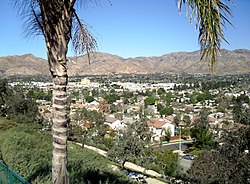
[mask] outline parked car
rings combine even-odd
[[[144,177],[143,175],[136,172],[132,172],[127,170],[123,170],[122,172],[135,181],[140,182],[138,183],[146,184],[147,183],[145,179],[145,175]]]
[[[190,160],[194,160],[194,156],[191,154],[187,154],[181,157],[184,159]]]

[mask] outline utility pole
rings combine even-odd
[[[180,135],[178,136],[180,136],[179,147],[180,153],[181,151],[181,126],[179,124],[179,131]]]

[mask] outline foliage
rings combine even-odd
[[[29,181],[40,182],[44,181],[44,179],[49,179],[50,175],[51,161],[51,146],[50,142],[51,138],[49,134],[40,131],[37,126],[33,125],[28,125],[22,124],[24,125],[19,125],[8,130],[1,134],[1,142],[0,147],[2,154],[2,158],[5,163],[11,168],[15,171],[22,175],[25,179]]]
[[[196,99],[194,95],[193,94],[190,98],[190,102],[191,104],[195,104],[196,103]]]
[[[99,90],[97,89],[93,89],[91,92],[92,96],[98,96],[99,94]]]
[[[250,115],[250,110],[249,108],[245,108],[243,107],[243,103],[244,103],[248,102],[249,98],[241,95],[242,96],[240,96],[234,100],[232,101],[234,102],[233,111],[232,111],[234,119],[236,123],[246,124],[250,125],[250,118],[249,113]]]
[[[117,137],[116,143],[114,145],[108,152],[108,156],[113,160],[120,161],[123,165],[126,161],[130,161],[135,162],[142,159],[144,154],[145,154],[146,146],[149,146],[150,136],[151,138],[150,132],[149,134],[148,128],[145,122],[143,121],[141,122],[135,122],[127,127],[127,129],[120,131]]]
[[[196,91],[191,94],[190,99],[190,103],[193,104],[200,102],[204,102],[206,100],[213,100],[213,97],[211,93],[207,90],[206,90],[202,93],[200,93]]]
[[[211,147],[214,143],[214,138],[213,133],[208,130],[208,128],[202,127],[204,128],[200,127],[195,127],[191,129],[191,137],[195,139],[195,146],[199,148],[206,148]]]
[[[162,151],[158,151],[154,152],[154,153],[156,157],[156,164],[160,166],[164,172],[165,175],[170,175],[170,176],[174,175],[175,171],[177,170],[178,164],[178,154],[173,152],[169,150],[166,150]]]
[[[7,95],[7,87],[8,83],[7,80],[2,80],[1,78],[0,83],[0,116],[2,116],[6,114],[4,106],[5,104],[5,99]]]
[[[115,144],[112,136],[111,136],[107,134],[105,134],[103,140],[104,145],[109,149],[111,149],[114,145]]]
[[[245,150],[249,150],[250,130],[249,126],[241,126],[230,131],[225,131],[223,138],[224,140],[222,145],[215,149],[211,151],[206,151],[197,158],[192,165],[189,171],[192,180],[197,183],[227,183],[231,184],[238,183],[246,183],[246,181],[249,181],[250,177],[249,173],[250,161],[249,153]]]
[[[112,84],[111,87],[115,89],[120,89],[122,87],[120,85],[116,84]]]
[[[185,136],[190,136],[191,135],[190,128],[188,127],[182,127],[181,132],[182,136],[187,137]]]
[[[188,126],[189,126],[191,122],[190,116],[186,115],[184,115],[183,117],[183,121],[187,127]]]
[[[241,95],[237,97],[233,97],[232,100],[233,103],[236,104],[248,103],[249,105],[250,101],[250,98],[245,94],[241,94]]]
[[[136,99],[136,95],[132,92],[131,92],[128,90],[124,90],[121,96],[123,97],[123,100],[124,104],[129,104],[130,101],[134,96]]]
[[[173,96],[171,92],[169,92],[165,94],[165,100],[168,104],[171,103],[172,99]]]
[[[160,115],[172,115],[174,111],[172,107],[170,106],[166,107],[165,107],[160,110]]]
[[[208,113],[209,113],[207,109],[202,109],[199,115],[199,117],[196,123],[191,129],[191,137],[195,139],[195,146],[199,148],[207,148],[211,147],[214,143],[214,137],[212,131],[211,133],[208,127],[208,121],[207,117]]]
[[[12,98],[9,98],[6,102],[7,106],[6,111],[8,117],[14,119],[19,122],[26,123],[30,123],[39,122],[39,117],[37,104],[34,101],[30,99],[26,99],[20,94],[16,94],[15,96],[15,100],[12,100]]]
[[[176,127],[178,127],[181,120],[180,114],[176,114],[176,116],[174,118],[173,124],[174,123]]]
[[[86,96],[85,95],[85,99],[87,103],[90,103],[94,101],[95,100],[93,96],[88,96],[90,95]]]
[[[114,104],[111,104],[110,106],[110,110],[111,114],[115,113],[119,111],[118,106]]]
[[[116,93],[109,93],[111,94],[106,94],[104,97],[105,100],[110,104],[111,104],[117,100],[121,99],[120,98]]]
[[[157,110],[160,114],[161,116],[164,115],[169,115],[173,114],[174,111],[172,107],[170,106],[168,106],[166,107],[159,103],[157,105]]]
[[[149,96],[147,97],[152,96],[153,96],[153,92],[148,89],[147,88],[145,95],[145,96]]]
[[[35,100],[42,100],[51,101],[52,97],[52,91],[50,90],[46,92],[41,89],[37,88],[32,88],[34,89],[30,89],[26,95],[27,97],[32,99]]]
[[[102,157],[96,153],[87,149],[79,149],[79,147],[72,145],[70,145],[69,154],[68,168],[70,179],[70,183],[104,183],[108,183],[112,184],[121,183],[121,184],[132,183],[126,176],[121,173],[117,171],[113,171],[111,163],[106,159],[107,158]]]
[[[90,111],[85,108],[82,108],[81,111],[78,111],[76,117],[75,116],[76,120],[81,120],[81,121],[83,120],[91,122],[96,123],[97,126],[98,124],[98,126],[104,123],[104,118],[102,113],[100,112],[95,111],[97,110]]]
[[[163,136],[163,140],[161,141],[165,141],[169,142],[171,137],[171,135],[172,133],[170,128],[169,128],[165,130],[165,136]]]
[[[9,129],[14,126],[16,126],[16,123],[14,121],[1,117],[0,118],[0,133],[3,131],[5,131]]]
[[[15,126],[11,126],[7,129],[0,129],[0,151],[2,160],[11,168],[22,176],[31,183],[42,183],[47,184],[51,183],[51,157],[52,153],[51,136],[49,132],[41,131],[39,126],[33,125],[20,124]],[[128,178],[127,178],[122,174],[112,170],[111,163],[107,159],[88,149],[83,149],[78,146],[69,143],[68,165],[69,177],[71,183],[131,183]],[[9,120],[0,119],[0,124],[16,124]]]
[[[157,106],[157,111],[159,112],[165,107],[160,103],[158,103]]]
[[[145,106],[147,107],[149,105],[154,105],[156,101],[155,97],[151,96],[147,97],[144,101]]]
[[[160,95],[167,93],[166,92],[164,88],[160,88],[157,90],[157,94]]]
[[[0,87],[1,91],[0,96],[0,116],[7,117],[10,119],[13,119],[18,122],[25,123],[41,123],[42,119],[39,113],[37,104],[36,103],[34,99],[26,97],[23,91],[20,87],[11,88],[7,86],[7,81],[3,82],[0,82]]]

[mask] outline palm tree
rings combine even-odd
[[[53,148],[52,171],[52,177],[53,183],[57,184],[68,183],[67,164],[67,131],[68,121],[67,114],[68,116],[67,107],[67,86],[68,82],[67,67],[67,60],[66,56],[68,49],[68,43],[72,38],[74,49],[75,47],[76,52],[85,52],[89,53],[97,45],[95,40],[88,30],[86,26],[79,18],[74,7],[76,0],[24,0],[22,1],[16,0],[15,5],[19,8],[21,15],[27,19],[28,26],[32,26],[26,30],[28,30],[27,34],[33,33],[37,34],[41,34],[44,36],[47,49],[47,54],[49,67],[53,80],[53,112],[52,110],[53,117],[52,121],[53,121],[52,133],[53,137]]]
[[[90,51],[96,48],[96,42],[84,23],[79,18],[74,7],[76,3],[76,0],[13,0],[16,6],[19,10],[21,16],[27,20],[27,35],[34,34],[42,34],[44,37],[47,49],[47,54],[49,67],[53,80],[54,85],[53,90],[53,126],[52,130],[53,138],[52,179],[53,183],[56,184],[68,183],[67,164],[67,128],[68,124],[67,117],[67,86],[68,82],[67,67],[67,59],[66,55],[68,50],[68,44],[71,39],[76,53],[82,53],[87,52],[88,56]],[[219,50],[221,41],[224,40],[223,32],[222,28],[225,21],[228,21],[225,15],[226,14],[232,15],[228,6],[224,3],[231,0],[178,0],[179,10],[184,2],[191,10],[191,17],[196,14],[196,26],[199,27],[199,41],[201,45],[202,57],[209,56],[212,70]],[[80,0],[77,2],[86,2]]]

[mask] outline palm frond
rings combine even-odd
[[[101,6],[104,1],[100,0],[80,0],[78,1],[77,1],[76,5],[80,7],[84,6],[82,7],[90,7],[88,6],[93,7]],[[106,0],[111,6],[112,4],[111,0]]]
[[[43,27],[41,15],[39,5],[39,1],[37,0],[12,0],[13,6],[18,10],[18,14],[21,20],[24,20],[23,31],[23,35],[28,38],[31,38],[32,36],[43,35],[44,32]]]
[[[199,35],[198,39],[201,49],[201,59],[209,59],[209,64],[211,72],[214,73],[214,69],[217,58],[218,57],[222,41],[228,43],[224,36],[224,32],[223,29],[226,23],[231,24],[228,18],[232,16],[231,10],[227,4],[227,2],[232,2],[229,0],[178,0],[178,7],[181,12],[183,3],[189,6],[192,10],[190,17],[190,19],[194,19],[193,15],[195,15],[196,23],[196,27],[199,31]]]
[[[91,33],[88,28],[86,23],[84,21],[80,20],[75,11],[74,12],[73,27],[72,34],[73,32],[72,42],[73,48],[76,54],[87,53],[89,62],[90,62],[90,53],[96,50],[97,48],[97,42],[95,38]]]

